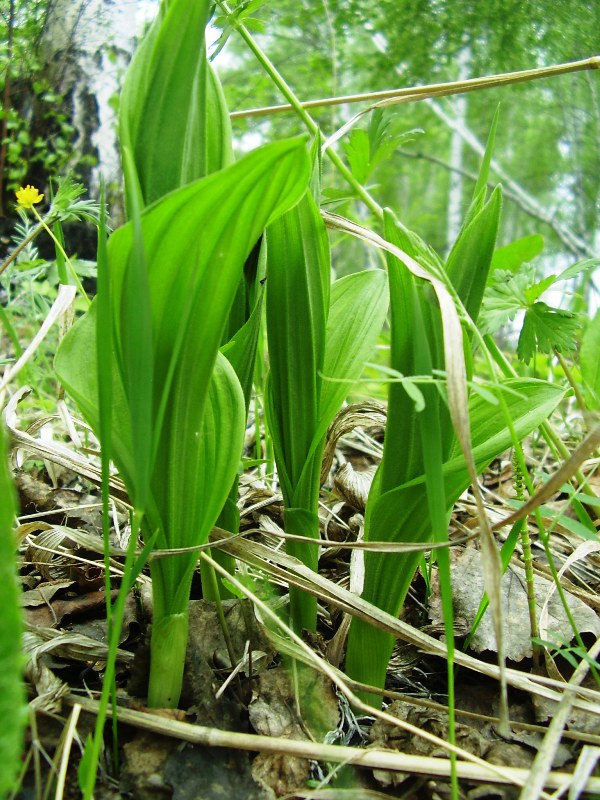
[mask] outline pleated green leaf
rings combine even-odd
[[[163,0],[157,17],[136,53],[128,70],[120,100],[120,139],[122,148],[129,148],[133,156],[142,205],[148,205],[176,188],[221,169],[232,162],[230,123],[221,87],[206,57],[204,32],[211,4],[208,0],[171,0],[167,3]],[[128,196],[135,189],[133,179],[128,179],[126,185]]]
[[[267,329],[269,346],[270,373],[267,388],[267,415],[285,507],[285,524],[287,533],[318,537],[318,503],[322,453],[327,430],[374,348],[387,312],[386,274],[374,271],[356,274],[338,281],[330,288],[330,258],[327,234],[317,206],[308,192],[300,204],[268,229]],[[316,623],[316,600],[293,589],[290,593],[292,619],[298,628],[314,628]],[[312,569],[317,568],[318,548],[308,543],[289,543],[288,551]]]
[[[319,403],[319,415],[321,426],[316,436],[321,439],[337,413],[353,385],[361,376],[366,362],[373,354],[387,315],[389,299],[386,275],[382,270],[370,270],[353,274],[339,279],[332,284],[331,301],[326,332],[326,345]]]
[[[277,461],[280,482],[286,505],[293,506],[295,488],[299,483],[311,446],[318,419],[318,406],[325,348],[326,323],[329,303],[330,261],[328,238],[316,204],[308,192],[299,205],[267,229],[268,256],[267,305],[266,309],[270,372],[268,393],[269,403],[269,420]]]
[[[267,225],[296,204],[307,189],[309,162],[304,140],[295,139],[260,148],[226,170],[180,188],[145,209],[139,218],[115,232],[108,243],[114,322],[113,453],[134,502],[139,489],[137,456],[132,426],[135,411],[131,399],[147,393],[152,411],[150,496],[145,504],[144,536],[156,535],[158,548],[192,547],[204,543],[228,496],[239,465],[244,431],[245,399],[234,369],[218,351],[247,258]],[[89,361],[95,351],[95,304],[65,338],[56,357],[56,370],[94,429],[98,424],[98,391],[96,371]],[[188,590],[196,558],[193,553],[152,562],[155,623],[184,659]],[[166,682],[167,660],[178,661],[170,650],[156,646],[151,671],[150,703],[157,705],[177,703],[180,676]],[[133,337],[132,307],[138,300],[130,271],[139,271],[143,265],[149,318]],[[144,348],[139,332],[144,329],[153,363],[140,379],[134,348]],[[133,394],[128,388],[136,375],[142,383]]]
[[[424,507],[427,501],[424,474],[377,496],[372,503],[370,496],[365,524],[371,541],[415,542],[427,543],[431,536],[429,517]],[[365,580],[363,598],[394,615],[399,614],[420,558],[418,553],[400,553],[390,554],[366,553],[365,558]],[[515,390],[518,394],[507,393],[505,399],[517,438],[523,438],[547,419],[564,396],[564,389],[555,385],[532,379],[513,379],[505,382],[507,389]],[[360,620],[353,620],[350,631],[346,664],[347,671],[353,678],[382,687],[393,643],[392,638]],[[480,472],[498,455],[512,445],[511,435],[498,408],[478,395],[473,395],[468,403],[473,435],[473,451],[477,468]],[[444,465],[444,479],[448,511],[470,484],[465,462],[456,444],[449,459]]]
[[[446,262],[446,272],[463,303],[472,320],[476,322],[480,310],[489,271],[495,248],[502,201],[501,191],[498,186],[492,193],[488,201],[465,228],[461,232]]]
[[[597,312],[594,318],[589,323],[582,338],[580,350],[580,363],[583,380],[587,390],[587,401],[589,408],[600,408],[600,312]]]

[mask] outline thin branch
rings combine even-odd
[[[311,100],[299,103],[303,109],[364,102],[395,101],[411,102],[436,96],[461,94],[473,91],[550,77],[577,71],[600,68],[600,55],[583,60],[545,67],[465,80],[365,93]],[[297,111],[297,106],[290,104],[282,104],[274,106],[262,107],[236,111],[230,114],[230,119],[235,119],[254,116],[266,116]]]
[[[528,209],[530,214],[551,225],[564,244],[573,252],[580,256],[593,257],[595,254],[590,245],[579,236],[569,227],[555,219],[553,214],[548,212],[508,174],[497,160],[492,158],[490,165],[492,170],[500,177],[503,183],[503,187],[507,187],[513,194],[521,199],[522,207]],[[426,98],[427,104],[437,117],[443,121],[450,129],[456,131],[471,148],[481,156],[485,152],[485,148],[472,131],[459,121],[449,116],[434,99]],[[595,57],[596,65],[600,64],[600,58]]]
[[[557,222],[553,214],[545,211],[538,205],[534,206],[526,202],[521,195],[514,192],[510,187],[503,184],[502,191],[503,197],[517,205],[523,212],[532,218],[549,226],[568,251],[578,258],[582,255],[582,249],[573,240],[573,236],[565,235],[564,226]],[[405,150],[398,150],[397,153],[404,158],[427,161],[475,182],[478,177],[472,172],[454,167],[443,159],[420,152],[412,153]],[[496,182],[488,181],[489,189],[495,188]],[[586,244],[584,254],[588,254],[589,248]]]

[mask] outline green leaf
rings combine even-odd
[[[514,273],[526,262],[530,262],[543,252],[544,245],[544,238],[539,234],[531,234],[495,250],[491,266],[492,270],[501,269]]]
[[[251,399],[257,346],[260,330],[265,289],[266,261],[266,248],[262,237],[248,258],[244,267],[244,275],[238,287],[238,291],[230,311],[227,329],[224,336],[226,340],[221,349],[234,368],[243,390],[247,412]]]
[[[151,466],[150,495],[143,524],[145,540],[156,534],[158,548],[189,547],[203,543],[221,510],[238,469],[244,432],[245,405],[243,394],[233,368],[218,349],[247,258],[267,225],[292,207],[306,191],[309,175],[309,161],[304,139],[295,139],[260,148],[225,170],[180,188],[145,209],[137,225],[130,223],[114,233],[108,244],[108,260],[111,272],[114,332],[113,419],[113,452],[130,494],[136,491],[137,454],[132,434],[132,394],[126,391],[136,373],[135,350],[151,337],[154,385],[144,378],[136,391],[150,395],[153,462]],[[56,358],[56,370],[95,430],[98,425],[98,373],[92,360],[96,351],[95,304],[64,338]],[[153,573],[155,627],[182,650],[173,660],[184,659],[188,592],[196,557],[193,553],[156,561]],[[142,337],[132,340],[128,272],[133,264],[146,275],[151,318]],[[159,688],[165,676],[166,649],[153,645],[159,664],[151,669],[153,702],[178,702],[173,688],[180,678],[165,682],[165,692]]]
[[[541,295],[557,281],[557,277],[553,274],[552,274],[533,284],[525,290],[524,295],[527,306],[538,300]]]
[[[569,353],[575,350],[580,324],[578,317],[573,312],[552,308],[541,302],[536,302],[527,310],[518,343],[517,351],[518,357],[528,364],[537,352],[549,354],[555,350],[562,353]]]
[[[527,307],[526,291],[535,281],[535,268],[527,267],[514,274],[506,270],[497,270],[493,273],[491,283],[485,293],[483,301],[482,317],[480,321],[480,327],[484,333],[492,333],[514,318],[519,311]]]
[[[354,383],[360,378],[366,362],[373,354],[388,311],[388,288],[385,272],[378,270],[368,270],[343,277],[334,282],[331,292],[331,302],[327,324],[325,354],[319,403],[319,427],[314,438],[322,439]]]
[[[17,581],[16,542],[13,531],[13,526],[16,513],[15,493],[9,472],[5,428],[0,425],[0,521],[0,607],[2,611],[2,623],[0,627],[0,711],[2,722],[0,729],[0,797],[5,797],[14,786],[14,782],[20,767],[20,757],[23,747],[23,737],[27,710],[23,680],[22,623],[19,600],[20,593]]]
[[[588,404],[593,408],[600,408],[600,313],[599,311],[587,327],[583,336],[580,349],[580,366],[583,379],[591,397],[588,397]]]
[[[354,129],[351,134],[348,141],[344,143],[344,148],[348,162],[354,176],[361,184],[365,184],[370,173],[370,166],[371,154],[369,136],[366,130],[360,129]]]
[[[318,406],[325,346],[325,335],[330,289],[330,258],[327,232],[311,192],[307,192],[299,204],[267,229],[267,296],[266,312],[270,370],[266,391],[267,415],[284,502],[286,527],[299,518],[310,526],[303,529],[304,535],[318,537],[319,464],[310,455],[319,418]],[[292,620],[298,630],[304,627],[314,629],[316,622],[316,601],[307,595],[290,590]],[[290,547],[292,552],[314,570],[317,548],[307,544]]]
[[[289,507],[294,506],[293,497],[309,453],[318,419],[318,405],[325,346],[325,333],[330,291],[330,259],[327,233],[314,199],[308,193],[296,207],[268,229],[267,329],[270,367],[268,394],[269,421],[285,503]]]
[[[387,492],[377,491],[369,499],[365,524],[365,541],[426,542],[431,539],[429,516],[422,511],[426,504],[425,476],[421,475]],[[365,583],[362,598],[395,616],[399,613],[420,558],[418,553],[381,554],[365,553]],[[393,643],[392,637],[355,618],[350,627],[346,664],[347,674],[360,681],[382,686]],[[564,390],[552,384],[535,380],[514,379],[505,383],[518,394],[506,393],[506,401],[517,437],[521,439],[533,430],[549,416],[563,397]],[[480,471],[513,443],[504,419],[497,410],[478,395],[474,395],[469,402],[473,449],[476,467]],[[469,479],[463,457],[458,454],[459,446],[455,442],[451,455],[444,465],[447,510],[469,486]]]
[[[499,115],[500,106],[498,105],[494,114],[487,141],[485,150],[476,184],[474,188],[472,204],[471,209],[475,210],[474,207],[480,197],[485,198],[485,192],[489,179],[489,173],[494,147]],[[468,211],[466,222],[468,224],[470,213]]]
[[[422,129],[414,129],[396,134],[391,133],[389,129],[389,119],[382,108],[376,108],[371,112],[367,130],[353,129],[348,139],[343,145],[348,163],[356,179],[364,185],[378,165],[387,162],[396,149],[410,142],[416,134],[423,134]]]
[[[133,450],[136,454],[133,477],[135,489],[131,496],[136,511],[145,512],[148,506],[152,465],[154,426],[152,402],[153,398],[154,364],[154,339],[152,327],[152,307],[145,248],[141,219],[141,210],[136,195],[130,197],[130,210],[132,218],[133,239],[131,252],[125,269],[123,301],[120,308],[121,318],[118,322],[120,328],[124,384],[130,413],[130,424]],[[124,174],[131,182],[135,180],[135,170],[129,148],[123,148],[123,164]]]
[[[446,272],[473,321],[477,321],[482,300],[494,251],[497,236],[502,199],[500,187],[497,187],[492,193],[489,200],[462,229],[446,262]]]
[[[595,269],[600,265],[600,259],[594,258],[589,258],[577,262],[559,274],[556,280],[559,281],[569,280],[580,275]]]
[[[129,148],[133,155],[143,204],[148,205],[172,190],[227,166],[232,160],[230,124],[221,87],[205,56],[204,30],[209,17],[210,0],[171,0],[161,4],[159,13],[131,62],[122,91],[120,107],[120,138],[122,148]],[[137,190],[129,179],[126,192],[129,197]]]

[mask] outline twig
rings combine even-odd
[[[449,759],[418,756],[372,748],[364,750],[349,747],[221,730],[174,720],[152,713],[148,713],[120,707],[118,714],[120,723],[206,747],[224,747],[256,752],[274,753],[308,759],[338,763],[346,761],[356,766],[390,770],[428,776],[449,777],[450,767]],[[502,767],[505,775],[499,776],[492,766],[482,766],[478,764],[459,762],[457,768],[460,779],[468,780],[524,785],[529,777],[529,769]],[[563,772],[550,772],[545,777],[545,786],[552,789],[568,787],[573,776]],[[65,699],[69,705],[79,704],[84,711],[97,714],[99,705],[96,701],[70,694]],[[600,793],[600,778],[590,778],[586,786],[588,792]]]
[[[435,96],[461,94],[473,91],[550,77],[577,71],[600,68],[600,55],[583,60],[545,67],[465,80],[373,92],[353,94],[349,95],[311,100],[299,103],[302,109],[306,109],[364,102],[378,102],[386,100],[416,101]],[[279,105],[234,111],[230,113],[230,119],[261,116],[297,111],[297,106],[289,103]]]
[[[563,730],[568,721],[574,695],[574,687],[580,685],[589,671],[590,665],[588,660],[584,658],[579,664],[567,686],[558,708],[553,715],[552,721],[532,765],[529,778],[520,795],[519,800],[537,800],[545,784],[545,773],[549,773],[557,749],[560,743]],[[587,653],[590,660],[595,660],[600,652],[600,639],[597,640]]]

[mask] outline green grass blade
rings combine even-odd
[[[154,428],[153,411],[154,379],[154,343],[151,299],[146,254],[141,219],[141,211],[136,198],[131,196],[133,241],[124,277],[124,288],[120,305],[119,329],[121,333],[121,341],[124,382],[130,414],[130,425],[133,451],[136,455],[134,465],[132,500],[137,511],[143,515],[148,508],[153,455]],[[123,148],[123,166],[125,175],[133,181],[134,169],[132,158],[128,148]]]
[[[16,511],[15,493],[9,472],[5,429],[2,423],[0,427],[0,522],[0,607],[2,611],[2,624],[0,628],[0,711],[2,722],[0,729],[0,797],[5,797],[13,787],[20,764],[27,710],[23,680],[22,623],[19,601],[19,589],[17,581],[16,544],[13,527]]]

